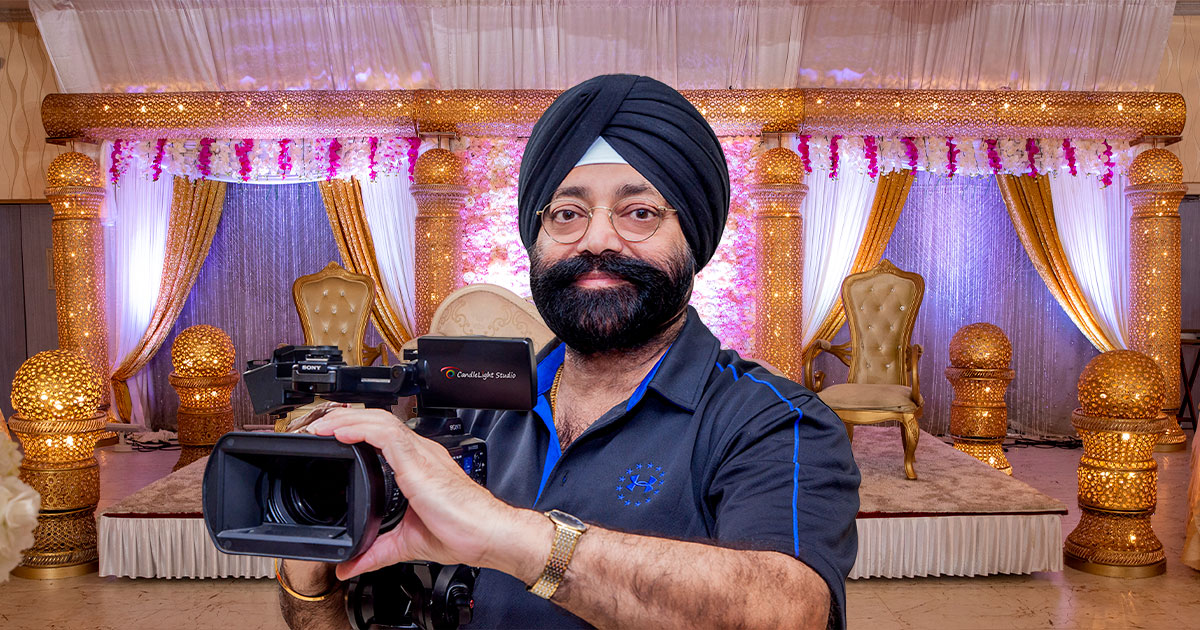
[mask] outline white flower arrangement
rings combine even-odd
[[[40,506],[40,497],[38,493],[18,478],[21,456],[15,443],[7,436],[6,432],[0,431],[0,583],[7,581],[10,571],[18,565],[23,557],[21,552],[34,544],[33,532],[37,522],[37,517]]]

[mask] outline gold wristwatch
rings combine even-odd
[[[534,594],[548,600],[554,595],[562,581],[578,541],[588,526],[576,517],[557,510],[550,510],[544,514],[555,524],[556,532],[552,548],[542,573],[538,580],[528,590]]]

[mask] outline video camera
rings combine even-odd
[[[225,553],[341,563],[356,556],[402,520],[408,506],[383,455],[367,443],[344,444],[331,437],[306,434],[232,432],[219,439],[208,461],[203,482],[203,508],[206,527],[216,547]],[[409,423],[416,432],[440,443],[475,481],[486,486],[487,450],[484,441],[466,436],[455,409],[530,410],[535,401],[535,369],[532,342],[525,338],[419,337],[416,352],[407,351],[402,363],[391,366],[349,366],[335,346],[283,346],[268,360],[249,361],[244,377],[256,413],[280,415],[320,398],[331,401],[361,403],[370,408],[388,409],[404,397],[417,396],[417,417]],[[351,581],[345,607],[353,627],[454,628],[470,619],[476,568],[414,561],[366,574]]]

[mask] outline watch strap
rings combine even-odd
[[[566,570],[570,562],[579,539],[583,535],[583,530],[572,528],[556,521],[552,518],[556,528],[554,541],[542,573],[538,580],[528,589],[531,593],[548,600],[554,595],[564,578]]]

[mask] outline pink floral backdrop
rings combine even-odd
[[[463,214],[462,284],[486,282],[503,286],[524,297],[529,297],[528,274],[529,258],[520,241],[517,225],[516,188],[520,157],[526,144],[523,139],[493,138],[471,138],[467,147],[458,152],[464,163],[469,191]],[[748,191],[756,138],[723,138],[722,143],[729,166],[732,189],[731,207],[724,234],[713,258],[698,275],[691,303],[724,346],[751,353],[755,282],[755,231]]]

